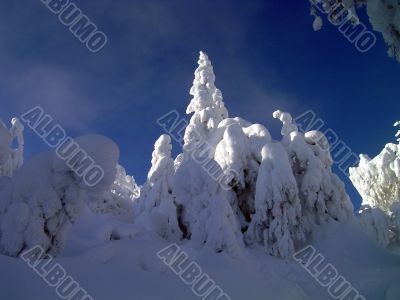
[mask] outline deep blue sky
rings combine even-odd
[[[367,53],[361,54],[324,18],[324,28],[318,32],[313,32],[308,1],[267,0],[253,1],[208,1],[174,0],[162,1],[104,0],[75,2],[108,36],[109,42],[101,52],[96,54],[89,52],[39,0],[6,1],[0,0],[0,85],[1,117],[7,124],[12,116],[18,116],[35,105],[40,105],[73,136],[90,133],[99,133],[114,139],[121,148],[121,162],[140,184],[144,182],[149,167],[154,142],[163,131],[156,123],[156,119],[174,108],[183,114],[191,98],[188,93],[193,80],[193,73],[197,65],[198,51],[203,50],[211,57],[217,78],[216,84],[223,92],[224,100],[231,116],[240,116],[250,121],[265,124],[276,139],[280,139],[280,123],[272,118],[272,112],[277,109],[289,111],[295,116],[309,109],[313,110],[356,152],[374,156],[382,149],[385,143],[394,141],[394,121],[400,118],[397,93],[400,65],[386,56],[386,48],[380,35],[374,48]],[[27,158],[48,148],[30,129],[25,132]],[[359,206],[360,198],[348,180],[342,176],[354,203]],[[175,144],[175,154],[179,151]]]

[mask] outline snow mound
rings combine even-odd
[[[115,168],[119,155],[118,147],[109,139],[101,136],[91,135],[77,138],[76,143],[103,169],[105,176],[93,187],[85,184],[83,178],[75,172],[53,151],[44,153],[34,157],[21,167],[7,183],[0,192],[0,252],[12,256],[18,256],[23,250],[39,245],[50,254],[55,255],[60,253],[64,246],[67,231],[70,224],[77,221],[86,204],[101,199],[100,195],[109,188],[115,177]]]

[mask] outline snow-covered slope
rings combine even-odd
[[[192,292],[190,286],[184,284],[181,279],[159,260],[156,253],[169,244],[160,239],[139,236],[134,239],[100,242],[84,251],[78,245],[76,249],[66,249],[64,257],[54,260],[63,266],[69,274],[97,300],[116,299],[120,300],[137,299],[147,300],[166,299],[175,299],[180,300],[199,299]],[[181,247],[233,299],[242,300],[317,300],[332,299],[325,288],[320,286],[299,264],[292,259],[285,260],[265,255],[261,252],[253,249],[247,251],[241,258],[235,258],[223,253],[218,254],[205,249],[199,252],[187,244]],[[397,300],[400,295],[400,257],[381,248],[362,233],[355,223],[349,223],[323,227],[318,233],[318,242],[313,243],[317,250],[324,255],[326,261],[333,264],[341,274],[369,300]],[[8,272],[1,272],[1,299],[16,300],[28,300],[59,299],[52,288],[47,285],[38,275],[23,262],[15,258],[0,256],[0,267]],[[386,296],[389,290],[393,295]]]

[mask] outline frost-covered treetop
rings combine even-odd
[[[148,180],[152,182],[162,175],[160,175],[160,171],[163,175],[165,172],[169,172],[169,170],[162,170],[165,169],[173,169],[173,160],[171,157],[172,150],[171,139],[169,135],[163,133],[155,143],[154,147],[154,151],[152,153],[152,161],[151,159],[152,166],[148,174]]]
[[[199,66],[195,72],[195,77],[190,92],[193,97],[185,113],[189,114],[194,112],[198,112],[205,108],[210,107],[219,108],[224,119],[227,117],[227,113],[225,109],[223,101],[222,94],[220,90],[216,88],[215,83],[215,77],[212,64],[208,57],[204,52],[200,51],[200,54],[198,62]]]
[[[200,52],[198,63],[198,67],[195,72],[195,77],[190,92],[193,97],[188,106],[186,112],[188,114],[194,113],[186,130],[184,139],[185,143],[184,148],[186,150],[190,149],[193,144],[194,146],[197,142],[206,140],[210,132],[215,129],[222,120],[228,117],[228,113],[223,102],[222,92],[215,86],[215,77],[212,64],[208,57],[204,52]]]
[[[153,166],[157,165],[158,161],[162,159],[164,157],[171,157],[172,152],[171,137],[167,134],[162,134],[154,144],[154,150],[151,156],[151,163]]]
[[[166,134],[162,134],[159,138],[155,143],[154,148],[154,150],[152,154],[152,164],[155,164],[160,157],[170,157],[172,149],[171,140],[170,136]]]
[[[195,72],[195,77],[193,82],[193,86],[191,87],[190,94],[193,98],[187,108],[186,113],[188,114],[199,111],[208,107],[212,106],[213,100],[212,96],[216,89],[215,84],[215,77],[211,63],[206,54],[200,51],[200,56],[198,62],[199,66]]]

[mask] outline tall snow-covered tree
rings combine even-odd
[[[299,196],[302,202],[303,212],[303,226],[310,232],[312,227],[330,219],[340,221],[344,221],[353,215],[353,207],[349,198],[345,190],[343,182],[332,171],[332,160],[329,150],[329,144],[325,136],[320,131],[310,131],[303,134],[298,131],[297,126],[291,121],[291,116],[283,117],[279,118],[290,120],[283,126],[290,129],[281,132],[289,136],[286,148],[292,164],[293,172],[298,184],[299,192]],[[279,114],[288,115],[287,113],[274,113],[277,118]]]
[[[232,193],[221,188],[221,185],[210,176],[204,168],[193,160],[187,160],[177,171],[173,179],[174,190],[180,210],[179,220],[184,233],[184,237],[192,242],[196,248],[208,247],[218,252],[225,251],[234,255],[238,254],[242,250],[243,244],[238,219],[231,206],[232,200]]]
[[[322,25],[321,10],[329,15],[327,17],[335,24],[340,26],[341,24],[350,23],[342,26],[359,27],[359,19],[356,12],[365,7],[370,22],[374,31],[380,32],[384,40],[388,46],[388,55],[396,59],[400,62],[400,3],[396,0],[310,0],[311,10],[311,15],[314,16],[314,21],[313,26],[316,31],[321,29]]]
[[[313,231],[314,227],[330,220],[344,221],[352,216],[352,205],[344,189],[344,185],[337,176],[332,173],[331,166],[332,162],[329,152],[329,146],[325,137],[321,132],[313,131],[304,134],[299,132],[297,126],[293,123],[291,115],[281,111],[277,111],[272,115],[283,123],[282,132],[283,138],[282,142],[268,142],[262,149],[262,161],[258,171],[255,195],[255,213],[251,221],[250,229],[246,234],[246,239],[250,244],[253,240],[264,245],[271,254],[279,256],[286,257],[293,253],[296,243],[304,240]]]
[[[238,217],[243,231],[247,230],[252,214],[254,214],[254,203],[256,187],[257,173],[262,160],[261,154],[261,150],[264,145],[271,140],[270,134],[266,128],[259,124],[252,124],[240,118],[229,118],[222,121],[218,127],[218,134],[214,134],[213,146],[215,144],[215,148],[214,159],[220,166],[226,177],[226,185],[231,187],[233,194],[230,198],[232,207],[235,213]]]
[[[174,161],[171,156],[172,147],[171,143],[171,139],[169,135],[164,134],[156,141],[152,155],[152,165],[147,177],[147,181],[142,188],[140,197],[135,202],[134,212],[135,216],[135,222],[156,233],[163,238],[176,241],[181,239],[182,234],[178,224],[177,207],[175,201],[173,192],[172,179],[175,172],[174,165]]]
[[[193,96],[186,111],[187,115],[193,113],[190,122],[185,131],[184,140],[184,152],[192,151],[201,145],[199,143],[206,141],[212,131],[216,129],[219,123],[224,119],[228,117],[228,113],[224,105],[222,94],[220,90],[215,87],[215,77],[212,64],[208,57],[204,52],[200,52],[198,63],[199,65],[195,72],[195,78],[189,94]]]
[[[259,243],[264,245],[270,254],[278,256],[287,257],[294,252],[295,242],[304,240],[304,236],[300,228],[301,214],[302,212],[297,187],[296,180],[293,175],[289,159],[283,146],[277,142],[270,142],[265,145],[262,150],[262,161],[258,172],[255,197],[255,214],[252,218],[250,230],[250,236],[254,235],[254,239]]]
[[[222,169],[215,160],[214,155],[218,144],[224,134],[224,129],[217,128],[219,124],[229,116],[224,104],[221,91],[215,87],[215,77],[212,65],[205,52],[200,52],[199,65],[195,72],[195,78],[190,93],[193,97],[186,111],[189,114],[193,113],[185,132],[183,151],[184,155],[177,158],[176,163],[177,169],[174,178],[174,188],[179,209],[179,222],[185,237],[192,240],[197,247],[209,246],[217,251],[237,252],[243,244],[240,235],[240,227],[237,221],[237,217],[232,208],[233,196],[232,192],[224,190],[213,174],[223,174]]]

